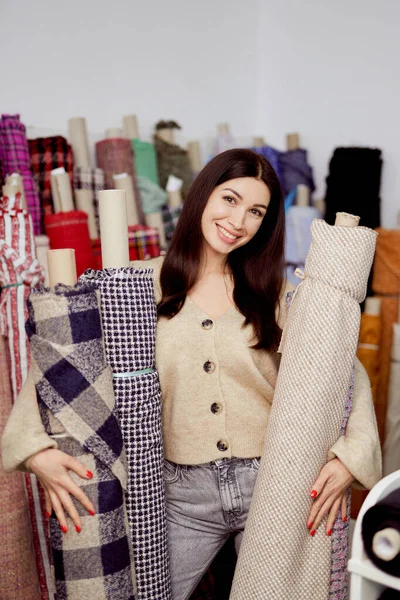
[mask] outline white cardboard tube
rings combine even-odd
[[[150,213],[145,215],[145,220],[148,227],[156,228],[158,230],[160,245],[161,249],[165,249],[167,244],[166,240],[163,220],[161,212]]]
[[[89,168],[91,166],[87,131],[86,120],[82,117],[75,117],[68,120],[68,136],[73,150],[74,166],[78,167]]]
[[[372,297],[367,297],[365,303],[365,308],[364,313],[373,316],[379,316],[381,312],[381,300],[380,298]]]
[[[179,190],[169,191],[168,194],[168,204],[170,208],[176,208],[180,206],[183,202],[180,189]]]
[[[71,185],[69,176],[64,169],[56,169],[51,172],[51,187],[55,212],[68,212],[74,210],[74,205]]]
[[[138,123],[137,116],[132,114],[133,115],[127,115],[123,117],[123,128],[125,136],[130,139],[139,139]]]
[[[393,560],[400,552],[400,532],[394,528],[386,528],[379,531],[374,535],[372,543],[372,548],[375,555],[382,560],[387,562]]]
[[[350,214],[342,212],[337,212],[336,215],[335,226],[350,227],[357,227],[359,223],[361,217]]]
[[[123,133],[122,128],[108,128],[105,133],[105,137],[108,139],[113,138],[123,138]]]
[[[156,130],[156,136],[163,140],[163,141],[167,143],[174,144],[175,142],[175,133],[173,128],[161,128],[163,129]]]
[[[262,147],[266,145],[266,142],[264,137],[260,136],[254,136],[253,139],[253,146],[256,147]]]
[[[286,135],[287,149],[288,151],[293,150],[297,150],[300,146],[300,138],[299,133],[291,133]]]
[[[59,249],[57,250],[49,250],[47,253],[47,257],[49,280],[50,287],[53,287],[57,284],[61,283],[70,286],[76,285],[77,281],[77,276],[75,256],[75,249]]]
[[[49,287],[49,280],[48,267],[47,254],[49,250],[49,238],[45,235],[39,235],[35,237],[36,257],[39,263],[44,269],[44,276],[45,278],[44,283],[45,287]]]
[[[12,174],[6,177],[6,185],[16,186],[17,190],[17,194],[19,192],[21,195],[20,207],[23,209],[27,209],[26,201],[23,183],[22,176],[18,173],[12,173]]]
[[[113,175],[113,179],[115,188],[120,190],[124,190],[125,192],[127,219],[128,226],[136,225],[139,224],[139,219],[133,185],[132,176],[126,173],[119,174]]]
[[[309,187],[303,184],[299,184],[297,187],[296,196],[296,205],[302,207],[311,205],[310,204],[310,191]]]
[[[104,190],[99,192],[100,229],[101,233],[102,260],[103,268],[111,268],[128,267],[130,263],[129,258],[129,245],[125,194],[125,190]]]
[[[89,236],[91,240],[98,238],[97,229],[94,208],[93,198],[93,194],[91,190],[85,189],[80,189],[75,191],[75,196],[77,209],[85,212],[88,216],[88,220]]]
[[[192,172],[197,173],[202,170],[202,165],[200,149],[200,143],[197,141],[188,141],[188,153]]]

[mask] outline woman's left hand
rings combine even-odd
[[[310,535],[314,536],[316,531],[324,517],[328,515],[326,526],[326,534],[331,535],[336,517],[340,509],[343,521],[347,521],[347,496],[346,491],[354,480],[353,476],[339,459],[336,458],[329,461],[322,469],[319,476],[315,482],[311,492],[311,496],[314,500],[310,513],[307,526],[310,530]]]

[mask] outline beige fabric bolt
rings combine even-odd
[[[360,317],[359,303],[365,298],[368,277],[374,256],[376,233],[369,229],[331,226],[316,219],[311,226],[312,240],[305,267],[305,278],[295,294],[284,328],[281,345],[282,356],[261,464],[232,587],[231,600],[327,600],[329,592],[332,542],[321,525],[313,539],[309,534],[306,525],[311,505],[310,490],[325,462],[329,449],[338,438],[357,348]]]

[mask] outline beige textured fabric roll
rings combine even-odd
[[[262,460],[241,548],[230,598],[236,600],[327,600],[330,590],[332,540],[321,525],[314,538],[310,536],[306,526],[311,504],[310,493],[314,482],[327,459],[329,449],[339,438],[357,347],[360,318],[360,303],[365,297],[368,277],[374,256],[376,233],[366,228],[331,226],[320,220],[315,220],[311,227],[312,241],[306,262],[304,281],[297,287],[283,332],[280,351],[282,355]],[[335,599],[345,595],[333,595]]]
[[[400,469],[400,368],[400,323],[393,324],[393,339],[392,346],[390,375],[388,401],[385,430],[386,434],[383,450],[383,474],[385,476]]]

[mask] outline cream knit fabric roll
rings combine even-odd
[[[327,600],[330,589],[332,542],[321,525],[314,538],[310,536],[306,525],[311,505],[310,490],[327,459],[328,451],[338,438],[356,354],[360,319],[359,303],[365,298],[368,277],[374,256],[376,233],[370,229],[331,226],[320,220],[315,220],[311,226],[312,240],[305,267],[305,276],[293,299],[282,337],[281,348],[282,357],[262,460],[239,557],[230,600]]]

